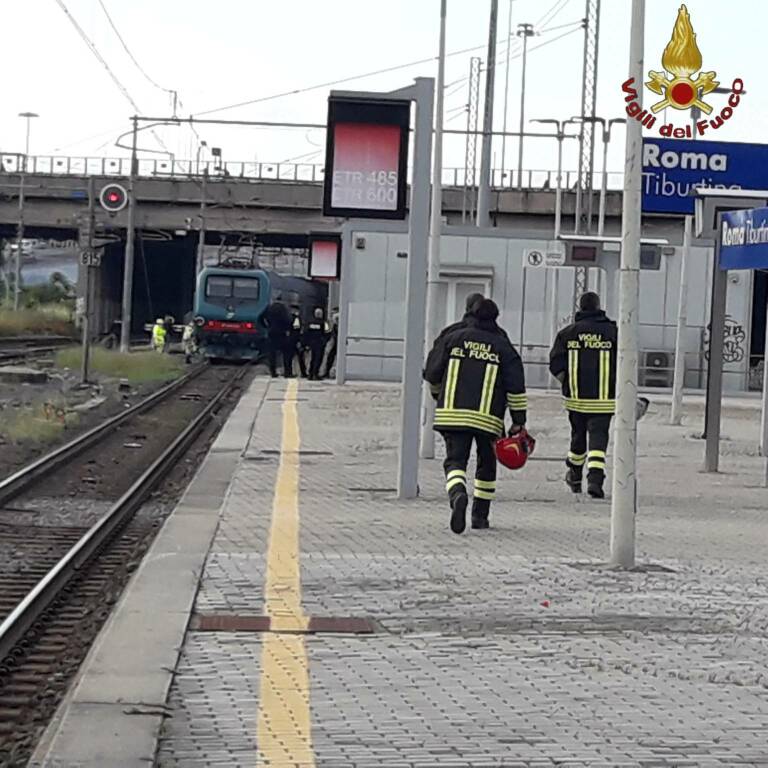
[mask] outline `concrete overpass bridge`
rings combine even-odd
[[[134,279],[135,331],[156,314],[167,312],[179,317],[189,308],[194,288],[196,255],[201,223],[204,219],[205,242],[210,248],[252,243],[268,248],[305,249],[310,232],[335,232],[341,229],[344,220],[322,217],[322,167],[313,165],[254,163],[204,167],[153,160],[139,162],[139,175],[135,182],[137,251]],[[108,181],[127,183],[127,159],[90,158],[30,158],[25,179],[24,221],[26,237],[77,241],[86,223],[88,179],[94,177],[97,191]],[[491,202],[491,217],[495,227],[545,233],[553,231],[556,177],[552,171],[530,171],[524,177],[523,189],[510,188],[504,175],[496,173]],[[97,207],[97,233],[105,244],[105,256],[95,284],[96,329],[104,333],[119,314],[127,217],[127,210],[111,215]],[[21,178],[17,155],[0,155],[0,239],[14,239],[17,232],[19,191]],[[462,170],[445,169],[442,212],[448,224],[459,224],[476,197],[476,189],[464,187]],[[643,223],[648,234],[680,242],[681,235],[679,220],[653,216]],[[622,193],[609,190],[606,203],[606,234],[619,233]],[[563,232],[573,231],[575,192],[563,192]],[[571,187],[576,175],[564,174],[566,186]],[[592,208],[598,209],[597,193]]]

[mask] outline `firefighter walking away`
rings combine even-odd
[[[522,362],[517,352],[496,322],[499,312],[497,305],[487,298],[475,303],[460,325],[446,335],[439,337],[428,359],[424,375],[437,402],[434,427],[444,438],[446,447],[445,474],[451,512],[450,527],[453,532],[459,534],[465,530],[468,501],[467,466],[473,442],[476,446],[477,458],[472,507],[472,529],[489,528],[489,509],[495,493],[497,465],[493,442],[504,433],[505,411],[509,409],[512,420],[511,434],[520,433],[525,427],[527,402]]]
[[[566,483],[575,494],[582,491],[583,472],[586,465],[588,494],[594,498],[604,499],[605,468],[610,426],[615,407],[617,344],[617,326],[600,307],[600,300],[597,294],[589,291],[581,296],[575,322],[559,332],[550,353],[550,373],[560,381],[571,428],[570,448],[566,461],[567,470]]]

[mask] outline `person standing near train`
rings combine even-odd
[[[300,374],[302,378],[307,378],[307,371],[305,355],[305,350],[303,344],[303,332],[301,318],[299,312],[294,310],[292,318],[292,324],[289,336],[289,342],[292,352],[298,359]]]
[[[271,377],[277,377],[277,356],[279,351],[283,361],[283,375],[289,379],[292,375],[292,355],[288,355],[287,351],[292,323],[290,314],[286,306],[280,302],[274,302],[268,308],[265,314],[267,323],[268,361]]]
[[[325,371],[322,378],[329,378],[336,359],[338,343],[338,329],[339,317],[338,312],[334,312],[332,316],[332,320],[329,340],[326,351]]]
[[[310,352],[309,380],[318,380],[321,366],[330,329],[327,322],[324,318],[324,313],[321,307],[314,308],[313,316],[306,328],[304,335],[304,343]]]

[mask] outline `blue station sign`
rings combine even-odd
[[[642,209],[644,213],[694,214],[694,199],[692,195],[696,187],[720,189],[768,189],[768,145],[744,143],[645,138],[643,147]]]
[[[720,236],[720,268],[724,270],[733,269],[768,269],[768,208],[764,207],[748,210],[730,211],[722,213]]]

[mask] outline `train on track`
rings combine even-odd
[[[194,307],[194,321],[197,327],[197,343],[200,353],[213,361],[257,361],[266,353],[267,327],[264,319],[266,310],[272,302],[281,301],[293,312],[298,312],[303,323],[307,321],[316,307],[327,307],[328,284],[301,277],[283,275],[273,272],[255,268],[244,268],[236,264],[231,266],[224,265],[204,268],[198,278]]]

